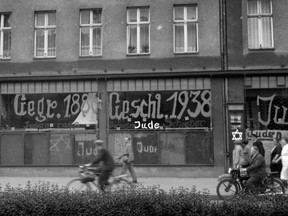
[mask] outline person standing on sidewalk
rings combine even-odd
[[[133,151],[130,137],[125,137],[124,140],[124,145],[125,145],[123,154],[119,157],[118,158],[118,159],[122,158],[122,163],[123,163],[120,174],[122,174],[121,175],[126,173],[128,168],[131,175],[133,182],[133,183],[137,183],[137,177],[134,168],[134,155]]]
[[[270,164],[270,168],[271,172],[277,172],[277,177],[280,178],[280,174],[282,169],[282,162],[280,159],[277,163],[276,161],[281,155],[282,147],[278,140],[277,139],[273,139],[273,142],[274,146],[272,150],[271,151]]]
[[[282,146],[281,156],[275,161],[276,163],[281,160],[282,162],[282,169],[280,175],[280,179],[287,181],[288,181],[288,137],[286,136],[287,137],[282,137],[282,140],[281,138],[280,143]]]

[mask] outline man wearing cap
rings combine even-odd
[[[99,185],[101,190],[104,191],[106,186],[109,185],[108,180],[113,171],[115,167],[114,159],[113,158],[107,149],[104,148],[104,141],[100,140],[95,140],[93,143],[95,144],[98,151],[98,154],[92,163],[88,164],[85,165],[90,166],[93,164],[97,164],[100,163],[99,171],[100,173],[98,180]]]
[[[255,146],[259,149],[259,153],[265,158],[265,150],[263,146],[263,143],[259,140],[257,135],[256,133],[252,133],[251,136],[252,136],[253,146]]]
[[[252,146],[251,149],[251,158],[248,167],[240,170],[243,172],[247,172],[249,178],[246,183],[246,186],[250,192],[255,192],[255,187],[265,178],[267,174],[266,171],[266,167],[264,158],[259,152],[259,151],[258,147],[254,146]]]

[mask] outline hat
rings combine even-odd
[[[102,140],[97,140],[93,142],[98,145],[101,145],[105,142]]]
[[[242,144],[247,145],[248,143],[248,141],[247,140],[243,140],[242,143]]]

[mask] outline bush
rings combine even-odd
[[[288,198],[284,196],[259,196],[255,197],[251,196],[239,196],[229,201],[212,201],[207,191],[197,192],[195,187],[190,190],[183,188],[171,189],[168,193],[158,187],[149,187],[145,188],[141,185],[131,190],[120,190],[112,193],[80,192],[70,192],[64,188],[61,188],[57,185],[51,185],[48,183],[40,182],[34,185],[28,182],[25,188],[12,188],[9,184],[2,188],[0,186],[0,215],[97,215],[126,215],[124,216],[134,215],[138,216],[151,215],[167,216],[172,215],[242,215],[288,215]]]

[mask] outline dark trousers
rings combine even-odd
[[[253,193],[257,192],[256,189],[256,188],[260,183],[262,179],[263,178],[257,177],[250,177],[246,182],[246,186],[248,190],[248,191]]]
[[[137,182],[137,178],[134,168],[134,163],[132,162],[127,163],[129,162],[123,162],[123,164],[122,168],[120,172],[121,175],[126,173],[127,172],[127,168],[128,169],[131,175],[133,182]]]
[[[112,171],[111,170],[107,170],[99,169],[98,183],[100,187],[100,188],[103,192],[108,184],[109,185],[108,181],[110,176],[112,173]]]

